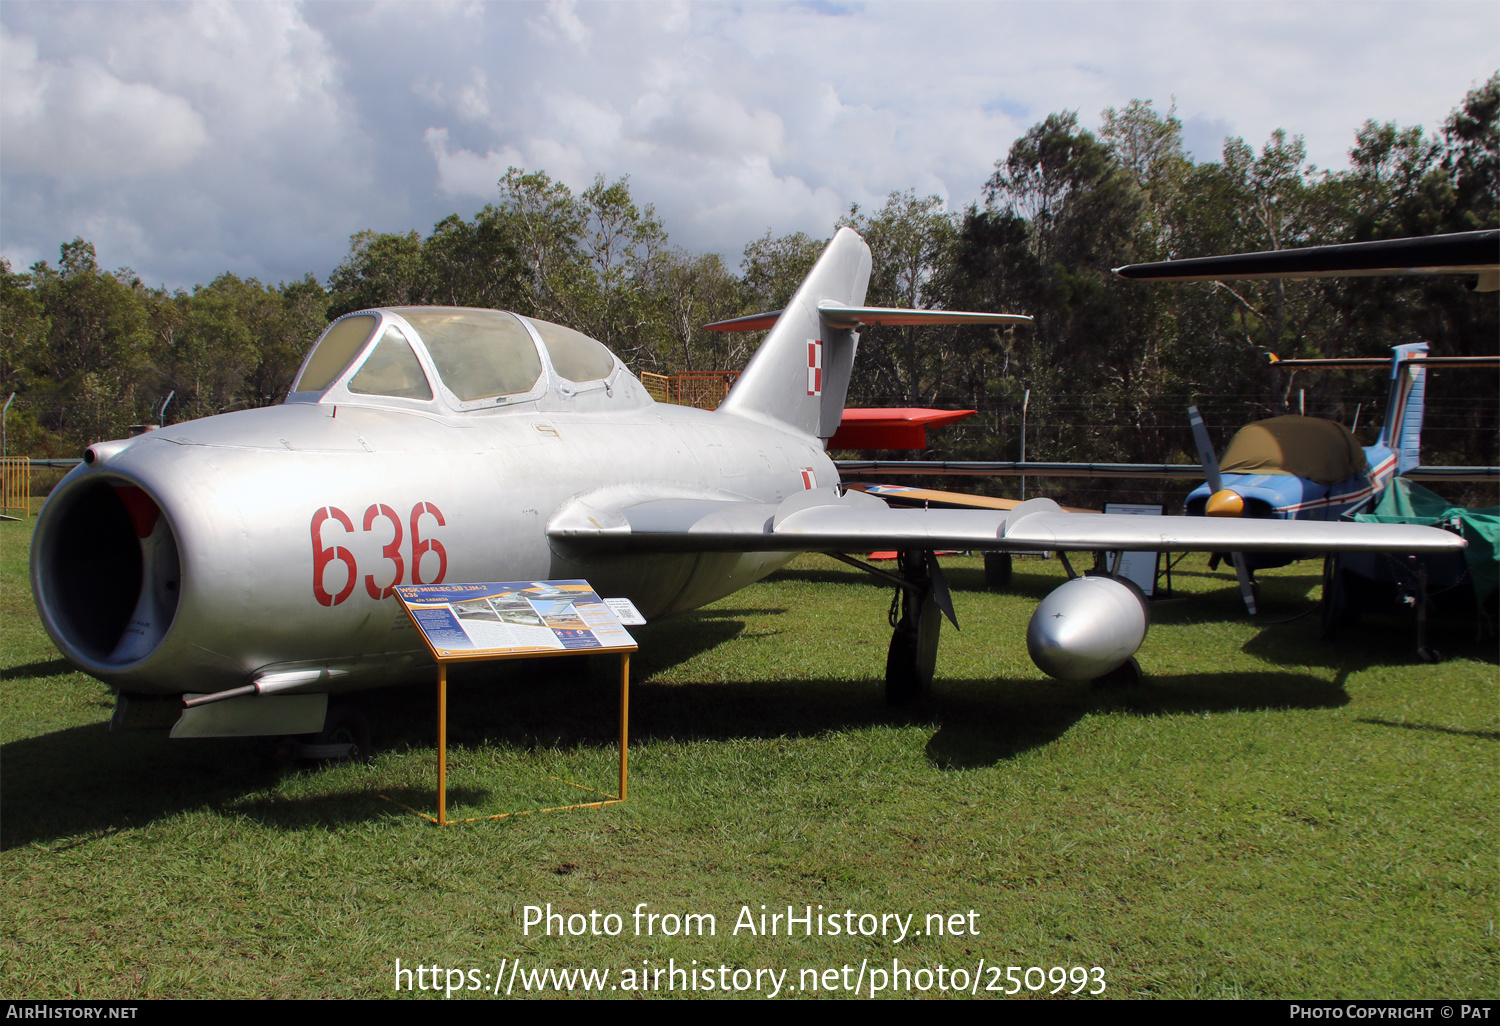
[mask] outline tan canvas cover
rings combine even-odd
[[[1220,472],[1240,474],[1287,474],[1330,485],[1368,471],[1364,450],[1350,431],[1341,424],[1317,418],[1289,415],[1249,424],[1235,434],[1224,455]]]

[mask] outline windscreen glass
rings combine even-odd
[[[402,308],[398,311],[419,334],[444,385],[461,401],[467,402],[529,392],[534,387],[542,372],[541,360],[530,334],[514,315],[494,311],[434,307],[430,308]]]
[[[371,315],[359,315],[344,318],[333,325],[320,340],[294,388],[293,392],[320,392],[328,387],[358,353],[375,328],[376,318]]]
[[[410,345],[398,328],[393,325],[387,328],[379,343],[360,369],[348,382],[347,388],[352,393],[387,396],[423,400],[430,400],[433,396],[430,386]]]
[[[575,330],[557,324],[529,318],[548,349],[549,357],[558,375],[571,381],[582,382],[608,377],[614,369],[614,358],[608,349],[600,342]]]

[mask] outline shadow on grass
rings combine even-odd
[[[13,680],[29,677],[43,678],[74,673],[76,668],[64,659],[58,658],[50,660],[42,661],[5,668],[0,675],[6,679]]]
[[[408,820],[415,824],[435,825],[423,816],[436,816],[437,788],[399,787],[359,789],[339,793],[296,797],[258,796],[227,801],[218,811],[282,829],[328,829],[380,819]],[[491,795],[487,789],[470,787],[448,786],[447,801],[450,814],[461,807],[479,805]]]
[[[1244,652],[1276,665],[1324,666],[1354,673],[1378,666],[1410,666],[1417,672],[1430,665],[1418,656],[1415,615],[1365,615],[1358,626],[1341,628],[1333,639],[1321,639],[1317,612],[1294,625],[1269,625],[1244,645]],[[1447,622],[1435,617],[1428,624],[1427,645],[1441,651],[1445,658],[1470,660],[1495,665],[1500,662],[1500,653],[1492,639],[1476,638],[1475,623],[1458,620]]]
[[[0,825],[0,850],[55,839],[139,827],[195,807],[218,806],[275,783],[282,770],[259,754],[255,738],[171,740],[163,732],[110,734],[105,723],[70,728],[4,745],[4,815]]]
[[[643,646],[632,665],[631,734],[633,743],[808,737],[876,726],[917,724],[934,731],[927,750],[933,765],[946,768],[992,765],[1053,742],[1089,712],[1122,712],[1145,716],[1266,708],[1317,708],[1349,701],[1341,686],[1296,672],[1230,674],[1151,679],[1140,687],[1104,693],[1083,685],[1001,680],[939,680],[934,698],[918,708],[887,707],[877,669],[862,677],[669,684],[650,679],[743,633],[741,613],[764,617],[777,610],[703,610],[636,633]],[[204,807],[291,830],[387,819],[395,808],[367,790],[331,780],[326,794],[292,798],[266,796],[295,765],[268,759],[257,739],[172,740],[155,733],[110,734],[102,723],[29,738],[4,746],[4,812],[0,849],[73,837],[86,840]],[[461,665],[449,676],[449,751],[495,747],[524,751],[569,747],[612,748],[618,741],[618,662],[613,655]],[[370,719],[375,750],[432,752],[436,737],[435,686],[429,684],[381,689],[349,696]],[[417,787],[398,801],[424,811],[435,807],[434,792]],[[486,794],[451,791],[454,805],[480,805]]]
[[[1461,737],[1468,737],[1492,741],[1500,741],[1500,731],[1465,730],[1440,726],[1436,725],[1393,721],[1377,718],[1363,718],[1356,721],[1360,723],[1408,730],[1439,733]]]
[[[959,693],[940,698],[939,728],[927,745],[928,758],[944,769],[979,768],[1007,760],[1055,742],[1086,714],[1095,713],[1146,716],[1222,713],[1257,710],[1338,708],[1351,701],[1341,682],[1333,682],[1306,674],[1254,672],[1147,678],[1143,685],[1106,691],[1087,684],[1029,681],[1006,684],[1002,699],[984,694],[1000,682],[965,681],[946,686]]]
[[[261,738],[169,739],[163,731],[111,733],[104,722],[18,740],[3,746],[3,815],[0,819],[0,850],[72,837],[79,843],[204,807],[239,815],[246,796],[274,788],[288,772],[322,772],[297,762],[269,758]],[[450,747],[501,742],[530,749],[561,743],[615,744],[619,734],[617,657],[581,657],[457,666],[450,676]],[[369,717],[376,750],[432,749],[436,739],[435,668],[432,684],[385,688],[348,697]],[[650,642],[632,668],[636,680],[664,671],[736,636],[745,626],[729,610],[692,613],[674,622],[692,625],[690,630],[643,628]],[[289,828],[376,819],[389,814],[391,805],[359,790],[292,801],[279,798],[256,799],[257,816],[285,806],[287,815],[275,821]],[[57,660],[8,669],[6,677],[40,677],[72,668]],[[419,808],[435,807],[434,792],[407,803]],[[473,797],[454,790],[454,800],[468,804]],[[777,611],[754,610],[757,617]]]
[[[1214,591],[1185,591],[1180,589],[1171,599],[1152,604],[1152,625],[1192,626],[1210,623],[1237,622],[1267,627],[1308,619],[1316,623],[1316,609],[1321,593],[1321,577],[1261,577],[1257,601],[1257,613],[1252,617],[1245,608],[1235,579],[1218,574],[1204,574],[1198,576],[1219,578],[1224,586]]]
[[[646,683],[632,685],[631,722],[633,744],[807,737],[874,726],[916,724],[935,730],[926,750],[933,764],[944,769],[988,766],[1046,746],[1091,711],[1147,716],[1271,708],[1331,708],[1349,700],[1340,686],[1302,674],[1274,673],[1155,679],[1139,687],[1099,693],[1088,686],[983,680],[941,681],[930,703],[908,710],[887,707],[879,681],[847,679],[673,685]],[[103,725],[74,728],[6,745],[5,819],[0,847],[8,848],[66,838],[88,840],[204,807],[285,829],[323,829],[411,814],[377,798],[375,785],[295,798],[258,794],[274,787],[288,768],[259,755],[254,739],[169,740],[156,734],[109,734]],[[546,688],[506,687],[479,679],[450,685],[450,753],[495,746],[517,750],[614,746],[618,739],[617,685],[610,674],[583,672],[560,676]],[[363,695],[378,749],[431,750],[436,736],[433,690],[408,686]],[[429,813],[436,807],[434,790],[408,786],[387,794],[403,804]],[[489,793],[460,787],[450,791],[450,807],[483,805]]]

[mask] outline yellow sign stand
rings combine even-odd
[[[438,778],[436,818],[383,795],[379,796],[439,826],[500,819],[533,813],[602,807],[627,800],[629,680],[629,655],[639,647],[584,580],[400,587],[394,592],[438,665]],[[596,791],[603,799],[596,801],[452,820],[447,817],[447,676],[450,663],[587,654],[616,654],[620,655],[620,699],[618,796]],[[583,790],[594,790],[569,781],[560,781]]]

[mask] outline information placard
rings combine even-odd
[[[1121,554],[1119,565],[1110,567],[1110,571],[1137,584],[1148,598],[1154,594],[1158,553],[1153,551],[1126,551]],[[1136,504],[1110,503],[1105,505],[1104,512],[1108,514],[1143,515],[1162,516],[1163,506],[1154,504]]]
[[[637,644],[621,623],[619,614],[583,580],[562,580],[404,586],[395,588],[397,599],[417,629],[438,665],[438,789],[436,818],[386,798],[441,826],[447,826],[447,675],[450,662],[590,653],[618,654],[620,662],[620,758],[617,796],[600,791],[600,801],[522,811],[537,812],[596,807],[626,801],[628,757],[629,659]],[[461,820],[501,819],[518,813],[503,813]],[[625,612],[639,616],[632,605],[624,601]]]
[[[434,655],[439,661],[575,651],[615,651],[637,647],[614,611],[594,591],[586,580],[536,582],[532,581],[410,586],[397,587],[396,594]]]

